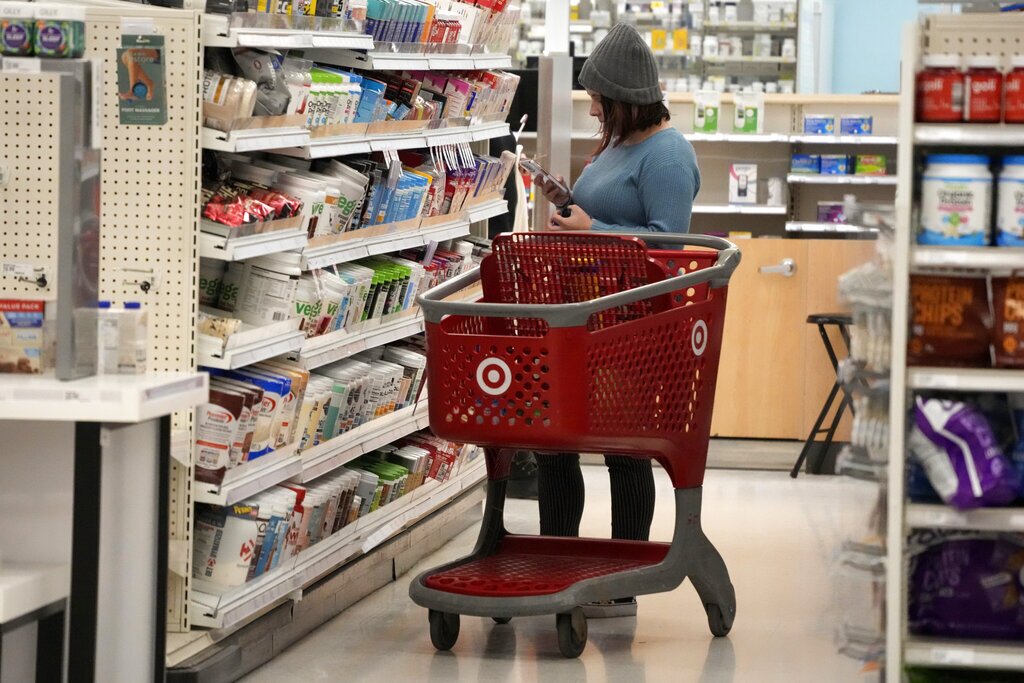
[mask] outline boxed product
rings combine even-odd
[[[694,133],[717,133],[719,125],[719,114],[721,106],[721,94],[716,91],[702,91],[695,92],[694,101]]]
[[[1024,368],[1024,277],[1015,276],[1013,277],[992,277],[992,288],[994,321],[993,330],[993,344],[995,352],[995,366],[1002,368]]]
[[[983,277],[967,276],[930,276],[916,275],[911,277],[910,288],[912,312],[907,359],[909,365],[987,367],[990,362],[991,315],[989,308],[987,280]]]
[[[886,175],[887,171],[887,159],[885,155],[865,154],[856,154],[855,168],[854,172],[858,175]]]
[[[733,131],[737,133],[763,133],[765,109],[763,93],[736,93],[734,97],[734,114]]]
[[[805,114],[803,120],[803,132],[806,134],[814,134],[831,135],[835,133],[835,119],[834,115]]]
[[[832,154],[823,154],[821,157],[821,174],[826,175],[843,175],[850,174],[852,169],[851,160],[850,155]]]
[[[840,125],[840,132],[844,135],[871,135],[873,132],[873,117],[862,115],[842,115]]]
[[[794,173],[817,174],[821,173],[821,155],[815,154],[793,154],[791,158],[791,163],[790,172]]]
[[[731,164],[729,176],[729,203],[752,204],[757,204],[757,164]]]
[[[7,300],[0,299],[0,373],[36,374],[40,372],[44,345],[45,301]]]
[[[845,205],[841,202],[822,201],[817,203],[817,222],[834,223],[841,224],[846,222],[845,213]]]

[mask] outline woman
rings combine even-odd
[[[700,176],[693,147],[670,123],[670,115],[662,99],[655,56],[635,29],[620,23],[597,45],[578,77],[592,99],[590,113],[600,121],[600,142],[592,159],[572,188],[568,217],[555,212],[549,229],[644,233],[688,233],[693,201],[700,187]],[[612,535],[616,539],[648,540],[654,509],[655,491],[651,460],[625,456],[605,455],[611,481]],[[537,455],[541,534],[559,536],[578,536],[584,505],[584,487],[578,455]],[[594,610],[592,616],[635,614],[636,602],[630,597],[612,609]],[[561,207],[570,201],[552,182],[541,187],[549,201]]]

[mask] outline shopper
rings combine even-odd
[[[584,65],[579,80],[592,99],[590,114],[600,121],[600,141],[592,159],[571,190],[571,198],[558,191],[554,183],[545,183],[541,189],[555,206],[569,205],[567,218],[555,212],[550,225],[551,230],[587,230],[650,233],[688,233],[693,202],[700,186],[700,176],[693,147],[670,123],[670,114],[663,101],[655,56],[634,28],[620,23],[602,40]],[[655,491],[651,460],[619,455],[605,455],[611,481],[612,535],[616,539],[648,540],[654,511]],[[541,531],[543,535],[578,536],[584,505],[584,484],[577,454],[544,455],[538,453],[539,478],[538,487]],[[603,610],[606,615],[635,613],[635,601],[630,597],[612,610]]]

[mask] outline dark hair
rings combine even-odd
[[[662,101],[651,104],[641,105],[631,104],[601,96],[601,105],[604,117],[600,132],[601,138],[598,146],[592,155],[596,156],[611,146],[616,146],[636,132],[648,129],[670,119],[670,112]]]

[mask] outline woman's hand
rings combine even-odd
[[[557,176],[557,184],[554,179],[541,180],[541,176],[535,177],[536,186],[548,201],[557,206],[561,206],[567,203],[570,198],[563,188],[568,186],[562,176]]]
[[[564,217],[556,211],[552,216],[549,229],[555,231],[586,231],[591,229],[592,225],[592,221],[589,215],[577,205],[569,205],[570,216]]]

